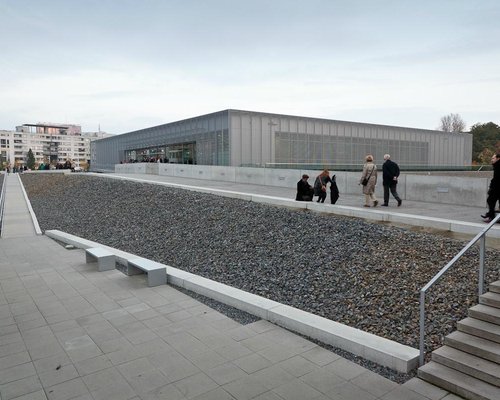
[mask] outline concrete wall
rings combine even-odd
[[[320,172],[316,170],[303,170],[239,167],[205,166],[177,164],[136,163],[132,164],[116,164],[115,173],[148,174],[211,180],[291,188],[295,188],[302,174],[307,173],[310,177],[309,181],[312,185],[315,178]],[[486,205],[487,190],[491,179],[482,177],[438,176],[407,174],[402,174],[399,179],[397,190],[403,200],[421,201],[482,207]],[[358,184],[362,172],[342,172],[335,172],[340,193],[354,195],[361,193],[361,188]],[[380,169],[379,173],[376,194],[379,198],[383,199],[382,174]]]

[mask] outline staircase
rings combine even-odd
[[[432,361],[419,368],[418,375],[421,379],[425,380],[448,391],[470,400],[500,400],[500,280],[489,285],[489,291],[479,297],[479,304],[469,308],[468,317],[457,323],[458,330],[445,337],[444,346],[432,352]]]

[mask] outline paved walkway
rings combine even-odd
[[[441,218],[482,224],[483,222],[480,216],[487,211],[486,207],[471,207],[466,204],[462,205],[452,205],[427,202],[409,201],[404,200],[401,207],[397,207],[397,203],[394,198],[390,195],[389,207],[378,207],[364,210],[372,210],[411,214],[419,216],[423,216]],[[288,199],[295,199],[296,190],[291,188],[285,188],[279,187],[216,181],[144,174],[101,174],[113,177],[123,177],[129,179],[136,179],[144,181],[169,183],[240,192],[245,193],[282,197]],[[363,209],[364,199],[360,189],[360,195],[347,195],[341,193],[337,205],[358,207]],[[327,197],[325,204],[330,202],[329,191]],[[379,202],[383,204],[383,197],[379,197]],[[312,178],[308,180],[312,183]]]
[[[13,173],[4,175],[4,184],[6,184],[6,195],[4,207],[3,227],[2,238],[18,238],[34,236],[36,235],[35,229],[33,225],[31,216],[28,209],[24,196],[22,187],[20,184],[18,174]]]
[[[296,399],[375,400],[451,400],[459,398],[418,379],[413,379],[402,385],[390,381],[273,324],[262,321],[243,326],[168,285],[152,288],[147,287],[145,275],[127,276],[116,270],[97,273],[95,264],[86,264],[83,251],[66,249],[45,236],[36,236],[28,228],[31,218],[21,218],[18,208],[9,206],[5,211],[7,221],[0,243],[0,399],[36,400],[40,399],[117,400],[189,399],[204,400],[247,399],[270,400]],[[18,197],[19,181],[11,176],[7,179],[6,204],[22,204]]]

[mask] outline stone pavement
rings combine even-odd
[[[24,196],[22,187],[20,184],[18,174],[9,174],[4,176],[4,184],[6,184],[6,195],[4,207],[3,228],[2,238],[7,238],[26,237],[35,236],[36,232]]]
[[[396,400],[460,399],[455,396],[415,378],[402,385],[398,385],[303,338],[263,320],[243,326],[168,285],[149,288],[144,275],[127,276],[116,270],[97,273],[96,264],[86,264],[82,249],[68,250],[46,236],[35,235],[28,227],[32,220],[18,216],[5,225],[0,242],[0,399],[109,400],[170,399],[223,400],[227,399],[292,400],[316,399],[353,400],[375,399]],[[12,174],[7,178],[6,221],[12,217],[11,212],[21,213],[18,209],[7,204],[21,205],[22,201],[17,198],[17,177]]]

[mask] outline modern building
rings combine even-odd
[[[229,109],[162,125],[143,129],[91,142],[91,171],[112,171],[116,163],[128,162],[161,161],[171,163],[232,166],[262,166],[287,168],[356,167],[363,163],[366,154],[372,153],[376,160],[382,160],[384,154],[389,153],[400,165],[410,168],[449,167],[462,168],[471,164],[472,144],[472,135],[467,133],[451,133],[438,131],[361,123]]]
[[[90,138],[82,136],[80,125],[44,123],[26,124],[16,127],[16,131],[0,131],[0,161],[4,163],[8,163],[14,166],[25,166],[29,149],[31,149],[35,158],[35,164],[46,163],[63,163],[68,159],[78,165],[83,166],[90,160]]]
[[[111,134],[101,131],[97,131],[95,132],[82,132],[81,134],[84,138],[88,138],[90,141],[97,140],[113,136],[113,134]]]

